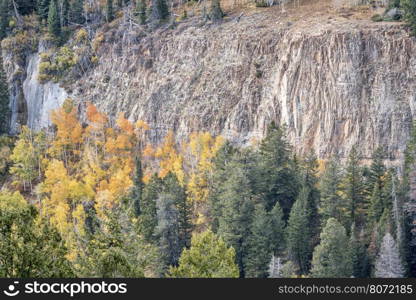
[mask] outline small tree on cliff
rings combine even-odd
[[[111,0],[107,0],[106,7],[106,16],[107,22],[111,22],[114,18],[113,5],[113,1]]]
[[[62,24],[60,25],[64,26],[68,26],[69,22],[70,5],[69,0],[63,0],[62,5],[61,16]]]
[[[138,0],[136,6],[136,14],[138,17],[139,22],[142,26],[143,25],[146,23],[146,10],[147,6],[146,5],[146,1],[144,0]]]
[[[6,33],[9,23],[9,1],[7,0],[1,0],[0,3],[0,40],[6,37]]]
[[[48,16],[48,32],[56,38],[60,38],[61,34],[61,25],[59,16],[58,11],[58,5],[56,0],[52,0],[50,4]]]
[[[412,35],[416,36],[416,0],[403,0],[402,3],[404,9],[405,15],[404,13],[404,18],[407,24],[410,28],[412,33]]]
[[[167,2],[166,0],[152,0],[152,19],[157,22],[160,22],[166,20],[169,16],[169,11],[168,7]]]
[[[224,15],[222,10],[220,6],[220,0],[214,0],[211,2],[210,15],[210,19],[214,21],[222,19],[222,18]]]

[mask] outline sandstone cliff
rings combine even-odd
[[[28,111],[27,122],[36,128],[48,124],[46,111],[61,104],[68,95],[79,102],[81,114],[86,101],[92,101],[101,109],[113,116],[122,111],[132,120],[143,119],[152,126],[151,136],[156,142],[171,128],[180,139],[195,130],[207,130],[215,134],[220,134],[241,145],[263,137],[268,124],[273,120],[288,127],[289,138],[300,153],[313,148],[322,159],[336,152],[344,158],[356,143],[364,159],[370,157],[374,148],[380,145],[385,148],[387,158],[393,161],[400,159],[416,110],[416,40],[398,23],[377,23],[340,16],[335,18],[329,14],[294,16],[289,13],[279,13],[277,9],[246,14],[238,22],[232,15],[220,24],[202,24],[193,19],[179,23],[175,29],[160,29],[153,32],[145,32],[139,28],[120,23],[103,31],[104,41],[100,48],[98,65],[64,90],[52,84],[37,87],[33,80],[36,55],[28,56],[25,75],[22,81],[22,90]]]

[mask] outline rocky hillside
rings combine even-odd
[[[36,82],[38,53],[26,56],[25,68],[15,89],[22,93],[12,93],[13,118],[36,128],[48,125],[47,111],[61,104],[68,96],[79,102],[81,116],[86,101],[92,101],[101,109],[113,116],[123,111],[130,120],[144,119],[152,128],[151,137],[157,141],[171,128],[180,139],[192,131],[203,130],[222,135],[239,144],[245,144],[260,139],[271,121],[287,125],[289,137],[300,153],[313,148],[322,159],[336,152],[343,157],[356,144],[364,157],[368,158],[377,146],[383,146],[392,162],[400,158],[416,111],[416,42],[399,22],[372,22],[367,18],[360,18],[361,10],[332,10],[327,7],[318,12],[304,8],[302,14],[290,7],[283,13],[279,7],[232,13],[219,24],[203,23],[196,17],[178,23],[175,27],[148,31],[128,23],[124,23],[122,18],[97,31],[103,38],[98,50],[98,64],[79,79],[62,87],[50,82],[43,85]],[[6,69],[12,82],[13,66]]]

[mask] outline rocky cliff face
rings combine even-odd
[[[23,59],[15,60],[17,59],[5,51],[3,53],[5,64],[5,70],[8,75],[8,79],[10,84],[10,99],[11,121],[10,130],[12,134],[18,133],[22,125],[26,125],[35,130],[47,127],[51,124],[50,119],[50,111],[61,106],[65,99],[68,97],[66,91],[60,87],[58,83],[48,82],[45,84],[40,84],[38,80],[39,53],[26,53]]]
[[[384,146],[388,160],[400,159],[416,110],[416,42],[400,25],[392,23],[369,23],[365,21],[327,18],[318,20],[312,18],[296,21],[285,15],[259,13],[241,17],[239,22],[231,18],[221,24],[198,25],[191,21],[181,23],[174,29],[166,29],[148,33],[121,24],[104,32],[105,41],[99,49],[99,64],[67,89],[69,96],[82,103],[91,101],[112,116],[124,111],[131,120],[143,119],[152,126],[151,137],[157,141],[171,128],[180,138],[195,130],[207,130],[215,134],[220,134],[239,144],[246,144],[254,139],[261,139],[271,121],[287,125],[289,138],[300,153],[314,148],[319,157],[324,158],[335,153],[345,157],[353,145],[357,145],[364,158],[370,157],[373,150],[379,145]],[[46,110],[60,104],[67,94],[54,85],[37,87],[32,75],[36,59],[35,55],[29,61],[28,70],[23,89],[28,109],[28,122],[36,127],[47,125]]]

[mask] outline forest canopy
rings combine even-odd
[[[91,277],[374,277],[402,277],[415,275],[415,205],[410,193],[415,170],[416,150],[416,129],[409,140],[402,173],[396,168],[389,168],[384,164],[383,149],[376,149],[370,164],[361,164],[359,152],[353,149],[343,164],[337,156],[327,161],[318,160],[313,153],[301,156],[296,155],[286,137],[285,128],[270,124],[265,139],[248,147],[239,148],[224,139],[205,132],[193,132],[186,140],[176,141],[173,132],[168,132],[160,144],[154,145],[149,138],[150,125],[141,120],[133,123],[120,113],[112,126],[110,118],[89,102],[86,109],[87,122],[83,125],[78,118],[74,102],[68,98],[63,106],[50,114],[54,129],[35,132],[24,126],[16,139],[1,138],[3,169],[3,188],[0,194],[0,263],[3,277],[57,277],[68,276]]]

